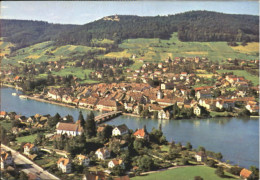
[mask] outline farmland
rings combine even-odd
[[[171,38],[168,40],[161,40],[157,38],[149,39],[140,38],[136,39],[129,39],[124,41],[119,47],[123,49],[124,55],[131,56],[128,54],[135,54],[138,59],[142,59],[148,61],[159,61],[163,60],[168,57],[188,57],[193,56],[207,57],[211,60],[215,61],[219,61],[223,59],[232,58],[232,59],[236,58],[245,59],[254,59],[258,58],[258,43],[250,43],[246,46],[239,46],[235,48],[228,46],[226,42],[182,42],[178,40],[177,33],[173,33]],[[118,52],[113,54],[116,58],[120,56],[122,52]]]

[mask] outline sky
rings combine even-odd
[[[194,10],[204,10],[220,12],[231,14],[242,14],[259,15],[259,1],[134,1],[123,1],[119,2],[111,1],[99,1],[101,2],[93,1],[22,1],[0,1],[1,5],[1,9],[0,13],[1,18],[6,19],[40,20],[52,23],[69,24],[83,24],[94,21],[106,16],[118,14],[119,15],[129,15],[148,16],[152,16],[174,14]]]

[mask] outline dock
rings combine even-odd
[[[98,124],[100,124],[112,119],[119,116],[120,115],[122,115],[122,111],[115,111],[107,113],[106,113],[99,115],[95,117],[95,122]]]

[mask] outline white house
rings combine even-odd
[[[109,160],[108,167],[108,168],[112,168],[111,169],[117,165],[119,165],[124,168],[124,163],[122,159],[115,159],[110,161]]]
[[[24,154],[28,155],[32,155],[30,153],[30,151],[36,153],[38,152],[38,148],[33,144],[31,143],[27,143],[23,146],[24,150]]]
[[[158,118],[161,119],[170,119],[170,115],[169,111],[160,110],[159,112],[158,110]]]
[[[202,162],[206,161],[207,157],[208,156],[204,153],[206,152],[200,151],[197,153],[196,153],[195,157],[197,161],[198,162]]]
[[[193,112],[196,116],[200,116],[201,114],[201,108],[199,106],[195,106],[197,107],[194,107]]]
[[[104,160],[110,157],[110,150],[109,152],[108,148],[104,147],[103,148],[99,148],[95,153],[96,154],[98,159],[100,160]]]
[[[112,136],[121,136],[128,133],[129,129],[128,128],[125,124],[121,124],[123,125],[120,125],[114,128],[112,132]]]
[[[83,129],[80,125],[79,123],[63,123],[59,122],[56,126],[56,133],[59,134],[67,134],[69,136],[74,136],[81,135],[83,131]]]
[[[90,160],[87,156],[83,155],[79,154],[81,155],[77,155],[77,159],[80,165],[87,166],[89,166]]]
[[[70,159],[62,157],[63,158],[60,158],[57,162],[58,169],[59,169],[64,173],[70,173],[71,171],[71,163]]]
[[[14,161],[12,156],[11,151],[3,151],[2,149],[1,154],[1,169],[3,169],[11,165],[11,166],[14,165]]]

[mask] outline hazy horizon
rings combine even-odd
[[[33,20],[42,21],[46,21],[50,23],[67,24],[77,24],[79,25],[89,23],[107,16],[116,15],[156,16],[159,15],[161,16],[172,15],[189,11],[195,11],[202,10],[218,12],[228,14],[259,15],[259,2],[255,1],[227,1],[223,2],[215,1],[147,1],[137,1],[133,2],[127,1],[120,2],[110,1],[71,1],[40,1],[36,2],[30,1],[19,2],[9,1],[1,1],[1,19]]]

